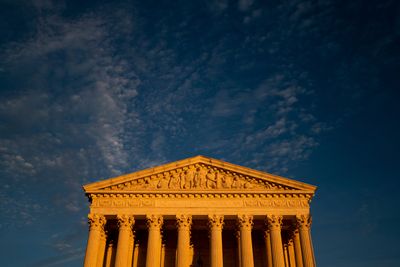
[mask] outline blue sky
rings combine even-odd
[[[400,266],[399,221],[399,129],[400,6],[398,1],[289,0],[285,1],[225,0],[203,1],[36,1],[2,0],[0,4],[0,208],[0,256],[3,267],[78,266],[82,264],[87,235],[88,203],[81,188],[83,184],[200,154],[292,178],[319,186],[312,205],[314,246],[318,266]]]

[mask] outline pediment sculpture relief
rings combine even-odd
[[[259,189],[282,190],[288,190],[293,188],[268,181],[234,172],[220,168],[218,168],[204,164],[193,164],[184,167],[162,172],[144,177],[134,179],[130,181],[104,188],[104,190],[139,190],[143,189],[162,190],[204,190],[215,189],[219,190],[230,189]]]

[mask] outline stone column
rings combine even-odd
[[[211,267],[219,267],[223,266],[223,254],[222,233],[222,229],[224,222],[224,216],[222,215],[209,215],[208,218],[209,222],[210,234],[210,253]]]
[[[190,250],[189,248],[190,253],[189,262],[189,266],[192,266],[193,265],[194,255],[194,248],[193,244],[190,244]]]
[[[129,240],[129,247],[127,261],[127,266],[130,267],[132,266],[133,253],[135,237],[135,234],[132,230],[131,233]]]
[[[165,263],[165,250],[166,248],[164,243],[163,242],[161,249],[161,260],[160,258],[161,263],[160,266],[163,267],[164,267]]]
[[[253,216],[249,215],[239,215],[238,218],[238,222],[240,231],[241,259],[241,267],[254,267],[253,251],[252,246],[252,239],[251,232],[253,224]]]
[[[301,246],[299,234],[299,232],[297,228],[294,228],[293,231],[292,237],[293,241],[294,252],[295,256],[296,267],[303,267],[303,263]],[[295,223],[295,226],[293,227],[297,227]]]
[[[88,216],[89,226],[89,234],[86,251],[84,262],[84,267],[97,267],[96,265],[97,261],[99,244],[101,237],[101,236],[104,232],[104,226],[106,222],[106,218],[102,215],[90,213]]]
[[[115,265],[115,247],[114,240],[109,240],[107,244],[106,253],[105,267],[110,267]]]
[[[310,215],[298,215],[300,216],[296,216],[297,224],[299,232],[301,247],[303,258],[303,266],[306,267],[315,267],[315,262],[314,258],[312,245],[310,233],[310,229],[312,220]]]
[[[127,259],[129,255],[130,240],[132,235],[132,227],[134,223],[134,219],[133,216],[125,215],[117,215],[119,229],[118,240],[116,258],[115,267],[126,267],[127,263]]]
[[[163,217],[160,215],[146,215],[148,230],[148,242],[146,260],[146,267],[160,267],[161,249],[161,229],[163,222]]]
[[[192,222],[192,218],[191,215],[185,215],[181,214],[176,216],[177,227],[178,231],[177,250],[177,255],[176,266],[179,267],[188,267],[189,265],[190,251],[190,230]]]
[[[290,266],[289,263],[289,257],[288,248],[288,244],[286,243],[283,244],[284,258],[285,266],[289,267]]]
[[[133,267],[137,267],[138,265],[138,259],[140,246],[137,242],[134,246],[133,261],[132,267],[133,265]]]
[[[97,260],[97,267],[103,267],[105,255],[106,245],[106,241],[107,237],[105,231],[103,231],[100,238],[98,253]]]
[[[288,250],[290,265],[290,267],[297,267],[295,258],[294,243],[293,239],[291,237],[288,241]]]
[[[270,232],[271,244],[272,258],[274,267],[285,267],[284,257],[283,250],[283,246],[281,234],[282,216],[272,215],[271,216],[267,216],[267,225]]]
[[[241,267],[241,245],[240,234],[240,230],[238,230],[236,231],[237,245],[237,259],[238,263],[237,266],[240,267]]]
[[[272,267],[272,253],[271,246],[270,233],[268,229],[264,232],[265,243],[266,253],[266,259],[267,267]]]

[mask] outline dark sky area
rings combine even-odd
[[[265,1],[246,0],[174,1],[102,1],[0,0],[0,266],[8,267],[82,266],[88,231],[87,221],[88,203],[82,189],[83,184],[200,154],[291,178],[318,186],[312,205],[313,222],[312,233],[317,266],[386,267],[400,266],[400,201],[397,189],[400,185],[399,157],[400,41],[400,1],[299,0]]]

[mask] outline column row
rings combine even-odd
[[[266,254],[271,256],[267,258],[267,267],[286,267],[290,266],[301,267],[316,267],[313,251],[310,232],[311,220],[311,216],[307,215],[302,215],[296,216],[296,219],[291,226],[289,226],[287,239],[284,246],[282,240],[282,216],[270,215],[272,216],[267,216],[266,220],[267,228],[265,232]]]
[[[315,264],[310,234],[311,217],[307,215],[297,216],[295,226],[287,244],[283,247],[282,236],[282,216],[268,215],[266,219],[265,244],[268,267],[283,267],[287,266],[306,267],[314,267]],[[106,266],[111,266],[110,262],[115,262],[116,267],[128,267],[135,265],[133,259],[138,258],[134,254],[135,237],[132,228],[135,222],[133,216],[127,215],[118,215],[118,241],[115,260],[111,260],[112,256],[112,250],[106,248],[106,235],[104,228],[106,221],[104,216],[96,214],[89,214],[89,220],[90,228],[86,254],[83,267],[102,267],[106,258]],[[159,215],[147,215],[148,237],[146,259],[146,267],[160,267],[162,263],[162,243],[161,228],[163,224],[163,217]],[[240,267],[254,267],[252,241],[253,215],[239,215],[237,219],[238,223],[238,258]],[[176,267],[189,267],[191,253],[190,248],[190,234],[192,222],[192,216],[186,215],[176,215],[178,237],[177,244]],[[224,224],[224,215],[208,215],[210,238],[210,267],[223,267],[222,229]]]

